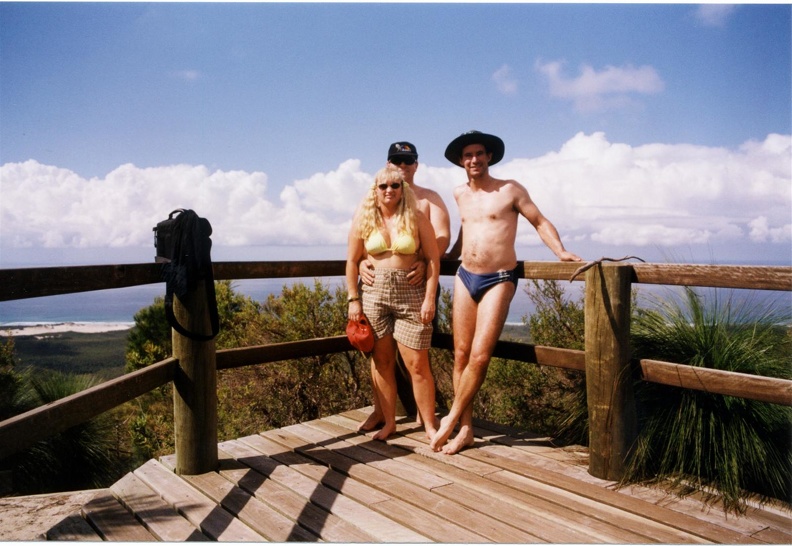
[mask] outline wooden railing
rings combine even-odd
[[[579,274],[578,264],[551,262],[522,262],[524,278],[543,280],[568,280],[578,273],[576,280],[585,281],[585,351],[580,351],[500,341],[493,356],[524,362],[580,370],[586,372],[590,438],[590,474],[607,479],[619,479],[623,473],[626,455],[637,434],[630,368],[633,364],[629,350],[631,288],[634,283],[767,290],[792,291],[792,267],[726,266],[659,264],[598,263]],[[0,460],[55,433],[85,421],[167,383],[174,381],[174,426],[176,433],[177,473],[195,474],[212,470],[217,464],[216,370],[340,352],[352,349],[345,336],[216,351],[213,342],[193,342],[174,333],[174,357],[38,408],[0,423]],[[155,264],[15,269],[0,270],[0,301],[160,283],[160,266]],[[644,381],[792,406],[792,381],[642,359],[639,363]],[[298,262],[224,262],[213,264],[215,280],[344,276],[344,261]],[[200,286],[196,293],[176,302],[177,317],[193,329],[207,326]],[[435,333],[433,347],[453,349],[452,335]],[[441,275],[454,275],[458,262],[441,262]]]

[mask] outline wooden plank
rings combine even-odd
[[[357,456],[362,458],[365,463],[375,468],[386,471],[417,486],[428,490],[449,484],[448,480],[443,479],[430,472],[423,472],[412,469],[401,461],[379,453],[374,450],[369,449],[365,451],[357,451]],[[282,428],[281,430],[290,432],[313,443],[322,443],[332,436],[318,429],[310,427],[307,423]],[[345,440],[353,445],[358,445],[365,448],[370,444],[379,445],[387,445],[381,442],[371,439],[364,435],[356,435]]]
[[[388,440],[392,450],[395,446],[414,452],[401,456],[404,461],[421,469],[429,469],[457,484],[463,485],[473,493],[467,494],[451,486],[432,490],[463,502],[465,498],[471,505],[497,518],[501,515],[508,518],[505,523],[519,526],[550,542],[643,542],[653,535],[635,531],[640,525],[620,527],[630,519],[618,518],[619,514],[615,509],[603,514],[589,515],[591,506],[581,506],[575,503],[576,498],[564,491],[552,498],[553,489],[549,488],[538,491],[525,487],[513,488],[501,486],[490,479],[494,474],[504,473],[501,468],[481,461],[473,461],[481,469],[487,469],[473,474],[469,467],[469,458],[448,456],[432,452],[427,447],[428,441],[421,432],[413,432],[406,436],[397,435]],[[689,535],[666,532],[657,535],[664,542],[692,542]],[[585,528],[587,532],[580,534],[580,528]],[[504,512],[506,505],[513,508]]]
[[[102,541],[102,539],[86,520],[79,514],[71,514],[55,525],[46,531],[45,540],[50,541]]]
[[[640,361],[643,377],[645,381],[711,393],[733,396],[788,406],[792,406],[792,381],[779,378],[775,378],[703,367],[679,364],[647,359]]]
[[[46,296],[97,290],[128,287],[162,282],[162,264],[153,263],[0,269],[0,301]],[[345,260],[323,260],[319,261],[301,261],[213,262],[213,277],[218,280],[258,279],[263,278],[308,278],[344,276]],[[577,264],[567,264],[556,262],[520,262],[517,267],[525,278],[539,278],[555,280],[568,280],[577,268]],[[458,261],[442,260],[440,272],[444,275],[454,275],[459,265]]]
[[[163,499],[212,540],[223,541],[240,542],[251,541],[255,542],[265,540],[262,536],[251,529],[197,489],[166,468],[159,461],[150,460],[133,473],[160,495]]]
[[[397,436],[392,437],[385,446],[390,445],[409,449],[417,454],[431,458],[439,457],[443,461],[461,470],[481,476],[501,470],[499,468],[480,460],[465,457],[457,458],[449,458],[444,455],[435,453],[430,450],[422,428],[414,424],[404,424],[397,421]],[[351,410],[341,414],[325,417],[323,421],[343,427],[352,431],[365,414],[358,410]],[[500,432],[485,431],[474,423],[474,432],[478,435],[483,433],[486,437],[500,440],[507,438],[502,431],[505,427],[489,427]],[[380,447],[382,455],[401,456],[398,452],[390,452],[388,447]],[[477,435],[474,446],[469,449],[488,445],[481,437]],[[518,442],[522,445],[525,440],[515,440],[511,438],[511,442]]]
[[[681,498],[669,492],[665,492],[665,505],[675,510],[683,511],[697,518],[712,522],[748,535],[752,535],[768,528],[792,534],[792,517],[788,508],[782,508],[779,501],[773,500],[763,503],[758,502],[753,499],[745,499],[746,510],[735,517],[735,515],[724,510],[722,504],[715,504],[704,491],[695,491]],[[789,540],[785,542],[792,544]],[[645,487],[641,489],[650,489]]]
[[[673,504],[669,508],[694,518],[748,536],[758,529],[756,522],[745,516],[727,518],[724,512],[716,510],[703,510],[704,502],[695,502],[690,498],[680,499],[660,489],[640,488],[640,491],[634,491],[635,486],[629,486],[617,492],[660,506],[668,506],[667,501],[672,498]],[[688,531],[668,527],[643,517],[619,510],[611,515],[614,508],[596,500],[595,495],[589,498],[576,497],[582,513],[598,518],[604,516],[606,520],[637,531],[652,539],[665,543],[695,542]],[[524,452],[531,456],[526,459],[528,464],[552,473],[558,473],[602,489],[610,490],[616,487],[615,482],[598,479],[590,475],[580,467],[561,463],[553,459],[534,452],[522,445],[522,441],[503,436],[498,441],[511,446],[510,453]],[[509,483],[514,482],[523,487],[537,490],[537,494],[549,500],[554,500],[551,494],[543,492],[542,488],[554,491],[554,487],[507,472],[503,474],[493,474],[488,476],[494,481]],[[562,497],[566,493],[561,489],[560,501],[572,506],[573,501]],[[543,481],[549,483],[553,482],[553,478],[549,477]],[[627,522],[619,522],[622,518],[627,518]],[[481,425],[493,426],[479,421]],[[522,480],[528,480],[525,485]]]
[[[685,543],[709,543],[710,539],[701,537],[682,529],[678,529],[639,514],[623,510],[559,488],[553,488],[542,483],[505,470],[490,475],[489,479],[493,481],[538,497],[544,493],[545,500],[575,511],[580,515],[570,518],[570,523],[576,524],[594,520],[630,533],[641,538],[627,541],[633,543],[656,542],[668,544]],[[604,535],[614,532],[612,527],[607,527],[601,530]]]
[[[665,543],[707,543],[710,539],[703,538],[682,530],[659,523],[649,518],[572,493],[563,489],[555,488],[512,472],[504,470],[487,476],[491,481],[522,491],[577,512],[577,516],[571,516],[569,522],[585,526],[592,520],[613,526],[638,537],[626,541],[632,543],[656,542]],[[612,527],[601,528],[601,524],[597,526],[605,536],[613,531]]]
[[[56,433],[81,423],[167,383],[173,379],[177,363],[176,359],[170,358],[136,371],[108,381],[3,421],[0,425],[0,460]]]
[[[669,487],[664,487],[661,483],[651,485],[631,484],[620,486],[616,483],[611,487],[619,492],[677,512],[683,513],[700,520],[708,522],[740,533],[747,536],[751,536],[769,527],[792,528],[792,520],[788,517],[757,506],[750,506],[751,502],[748,500],[749,507],[744,513],[736,514],[725,511],[722,506],[705,497],[704,493],[694,492],[681,497],[671,492]]]
[[[522,362],[583,371],[585,367],[585,355],[584,351],[541,346],[536,346],[524,343],[500,340],[493,351],[493,357],[507,359]],[[449,334],[436,332],[432,336],[432,347],[444,349],[453,350],[453,336]]]
[[[522,272],[521,276],[527,279],[550,280],[569,281],[579,267],[580,263],[551,261],[545,262],[526,261],[528,262],[518,262],[518,273]]]
[[[550,517],[548,511],[542,507],[538,509],[526,503],[520,503],[513,499],[505,500],[489,494],[490,490],[485,493],[480,489],[474,489],[467,487],[467,483],[454,484],[436,488],[432,492],[445,497],[484,514],[489,514],[495,519],[538,537],[541,541],[556,544],[573,544],[607,542],[613,542],[617,533],[613,533],[603,537],[594,526],[583,529],[583,521],[580,527],[568,525],[569,519],[560,521]]]
[[[217,369],[228,369],[238,367],[314,356],[326,354],[354,350],[345,335],[332,337],[247,347],[228,349],[217,351],[216,360]]]
[[[104,289],[125,287],[162,282],[160,263],[30,268],[0,269],[0,301]],[[741,266],[632,263],[634,282],[650,284],[681,285],[792,291],[792,268],[783,266]],[[213,262],[213,273],[216,280],[235,279],[318,277],[344,276],[345,262],[341,260],[329,261]],[[518,268],[522,278],[569,281],[577,270],[579,264],[552,262],[519,262]],[[442,260],[441,275],[454,275],[459,265],[458,261]]]
[[[372,509],[392,519],[425,535],[433,541],[458,543],[468,541],[474,538],[469,531],[453,525],[432,513],[419,509],[400,499],[387,494],[366,484],[323,465],[317,464],[315,460],[285,449],[280,445],[260,435],[256,435],[239,439],[243,442],[260,452],[292,468],[321,481],[325,485],[344,495],[363,503]],[[478,537],[478,541],[484,541],[483,537]]]
[[[0,301],[4,301],[98,290],[128,287],[162,282],[161,266],[153,263],[147,264],[98,265],[90,266],[45,267],[10,269],[0,269]]]
[[[768,527],[752,535],[755,538],[763,542],[771,544],[792,544],[792,529],[790,529],[788,533],[778,529]]]
[[[313,479],[273,459],[268,459],[273,462],[268,478],[274,480],[298,494],[308,501],[352,524],[382,542],[428,542],[427,537],[386,517],[363,504],[349,498]],[[232,449],[235,457],[241,462],[246,462],[246,457],[251,457],[260,461],[264,461],[260,452],[244,444],[229,442],[223,447]]]
[[[158,540],[166,542],[199,541],[204,541],[209,539],[179,514],[172,506],[167,503],[141,480],[130,472],[110,487],[114,494],[141,522]]]
[[[363,446],[385,457],[392,457],[412,465],[412,459],[406,458],[408,454],[402,450],[407,449],[412,453],[416,453],[428,457],[435,455],[428,447],[428,440],[422,427],[418,427],[414,422],[402,423],[397,423],[397,432],[386,442],[368,442]],[[324,417],[321,421],[314,421],[305,424],[323,431],[328,434],[341,434],[340,429],[354,430],[356,426],[356,420],[349,419],[346,415]],[[478,475],[485,475],[490,472],[500,470],[491,466],[469,459],[460,459],[456,462],[461,463],[465,471]],[[411,434],[423,439],[420,443],[411,441],[407,445],[402,441],[404,437]],[[453,478],[444,478],[448,484],[453,482]],[[438,486],[443,485],[442,480]]]
[[[566,508],[575,510],[579,513],[570,518],[576,525],[591,526],[591,518],[628,530],[639,537],[637,541],[642,542],[648,539],[665,543],[687,543],[704,541],[690,533],[663,525],[644,517],[627,512],[565,490],[556,488],[553,484],[552,472],[559,472],[570,467],[552,459],[526,451],[532,455],[529,460],[531,465],[537,464],[550,473],[543,483],[506,471],[484,473],[491,483],[486,483],[464,473],[452,474],[451,478],[458,483],[464,483],[477,488],[488,494],[493,495],[503,494],[505,499],[513,498],[518,502],[526,502],[535,507],[544,506],[542,501],[547,501]],[[510,464],[508,460],[495,460],[500,456],[479,448],[477,459],[494,468],[508,468]],[[388,442],[397,445],[415,443],[426,444],[428,440],[420,433],[412,433],[403,438],[395,437]],[[429,457],[436,457],[459,469],[466,469],[466,465],[460,464],[459,460],[468,457],[450,457],[439,454],[430,454]],[[507,433],[511,428],[476,420],[477,425]],[[614,483],[592,477],[584,472],[585,476],[602,488]],[[603,538],[614,529],[602,528]],[[636,538],[622,537],[621,541],[636,542]],[[498,483],[507,485],[511,489],[498,489]],[[522,441],[511,438],[512,444],[518,445]],[[477,450],[469,449],[462,452],[463,455]],[[535,500],[527,500],[523,494],[532,496]],[[506,436],[501,435],[497,437],[503,442]],[[521,492],[519,496],[515,496],[514,490]],[[415,451],[426,456],[426,451]]]
[[[328,434],[327,439],[313,448],[300,448],[299,451],[307,456],[321,458],[329,451],[350,457],[353,461],[342,463],[341,469],[328,461],[322,461],[340,471],[351,474],[357,472],[356,477],[372,486],[381,488],[403,499],[472,531],[494,542],[535,542],[539,539],[535,534],[502,524],[490,516],[464,506],[452,499],[446,499],[406,479],[405,470],[409,474],[416,474],[408,465],[400,466],[396,475],[384,469],[375,479],[368,481],[357,468],[362,466],[374,470],[380,470],[373,465],[382,458],[360,446],[356,446],[346,441],[334,442]],[[276,438],[282,438],[289,432],[296,434],[303,432],[315,436],[314,432],[307,432],[301,427],[288,427],[290,431],[280,430]],[[440,480],[440,484],[449,484],[448,480]],[[267,433],[262,433],[266,437],[272,437]]]
[[[792,515],[789,508],[779,504],[782,502],[774,500],[767,503],[749,507],[744,515],[759,524],[768,526],[769,528],[776,529],[785,533],[792,534]],[[778,512],[772,508],[779,508]],[[789,540],[788,543],[792,544],[792,540]]]
[[[792,290],[792,267],[784,266],[744,266],[672,264],[632,264],[634,275],[634,282],[650,284],[699,286],[706,287],[788,291]]]
[[[230,468],[223,466],[219,472],[222,476],[270,506],[323,540],[333,542],[378,542],[377,538],[306,500],[298,494],[268,477],[277,463],[258,453],[249,457],[238,455],[237,449],[244,450],[244,447],[223,443],[224,447],[230,455],[237,457],[242,466]]]
[[[416,487],[385,472],[361,463],[349,456],[353,449],[334,449],[334,446],[315,446],[305,443],[302,439],[287,433],[271,435],[269,430],[261,435],[284,445],[299,444],[295,449],[300,453],[323,464],[328,465],[351,478],[382,491],[413,506],[416,513],[423,511],[439,517],[444,521],[442,528],[448,542],[487,542],[492,541],[476,532],[475,526],[476,520],[472,512],[457,504],[443,500],[427,491]]]
[[[537,454],[524,440],[504,435],[497,437],[493,436],[493,441],[510,447],[514,450],[527,452],[534,456],[530,458],[529,464],[549,471],[556,472],[599,487],[615,490],[619,493],[645,501],[695,518],[749,536],[769,525],[773,525],[772,518],[776,516],[776,523],[792,527],[792,520],[782,514],[774,514],[763,508],[751,508],[744,514],[737,516],[727,514],[721,509],[713,507],[700,496],[694,493],[683,498],[677,496],[660,486],[647,487],[634,484],[619,487],[617,482],[596,478],[590,475],[582,465],[559,462],[563,455],[553,457],[553,452]],[[503,426],[477,420],[475,425],[488,428],[499,429]],[[563,453],[566,448],[553,451]],[[678,542],[676,539],[669,542]]]
[[[490,453],[499,455],[503,458],[494,459],[490,456],[487,460],[497,465],[504,464],[502,459],[510,459],[515,464],[509,463],[508,469],[514,472],[542,483],[546,483],[594,500],[647,518],[657,522],[715,542],[736,543],[754,543],[758,542],[745,536],[701,520],[612,491],[553,472],[549,472],[531,465],[528,460],[533,456],[529,453],[513,450],[502,446],[490,445],[477,450],[464,450],[464,456],[477,457],[485,457]]]
[[[130,264],[0,269],[0,301],[38,297],[159,283],[163,282],[162,273],[162,264],[153,263]],[[291,261],[289,262],[213,262],[213,272],[215,279],[243,279],[344,276],[345,261]]]
[[[297,261],[217,262],[213,263],[213,270],[214,278],[218,280],[224,279],[235,280],[243,279],[284,278],[294,278],[303,277],[310,278],[321,277],[344,276],[346,264],[345,260],[332,260],[312,261],[307,260],[303,261]]]
[[[359,460],[374,468],[385,471],[422,488],[430,491],[434,488],[450,484],[448,480],[443,479],[430,472],[418,472],[406,465],[401,461],[379,453],[375,450],[365,448],[370,444],[386,445],[365,435],[356,435],[343,440],[352,445],[363,447],[366,451],[356,451]],[[313,443],[323,443],[334,436],[311,426],[307,423],[285,427],[281,430],[293,433],[301,438]]]
[[[526,452],[534,456],[531,460],[532,465],[565,475],[571,478],[594,484],[604,488],[614,487],[617,482],[598,478],[589,474],[587,461],[580,464],[573,464],[561,462],[557,456],[551,456],[553,452],[545,449],[541,442],[537,445],[533,440],[500,434],[488,436],[490,443],[506,446],[522,452]],[[480,426],[492,427],[474,419],[474,428],[481,431]],[[577,445],[575,449],[581,449]]]
[[[298,453],[285,449],[280,445],[260,435],[253,435],[238,439],[239,441],[278,462],[336,490],[354,498],[367,506],[374,506],[380,503],[392,500],[392,497],[385,493],[349,478],[349,477]]]
[[[556,495],[552,487],[545,491],[539,491],[530,487],[514,487],[509,484],[503,487],[497,478],[505,472],[494,465],[476,461],[480,464],[488,466],[489,470],[480,476],[469,472],[466,468],[465,457],[451,457],[422,449],[406,459],[424,465],[431,465],[438,473],[475,492],[474,498],[479,498],[480,510],[490,506],[485,513],[498,514],[503,512],[497,506],[510,505],[514,509],[507,513],[513,517],[512,524],[519,522],[525,526],[534,526],[542,532],[541,537],[551,542],[644,542],[648,536],[644,533],[635,532],[633,527],[622,525],[617,513],[610,512],[604,517],[595,512],[593,516],[576,503],[576,497],[569,495]],[[394,438],[392,443],[407,448],[412,444],[422,444],[423,438],[418,440],[419,435],[414,434],[409,437]],[[578,536],[581,528],[587,529],[583,536]]]
[[[144,527],[110,492],[101,492],[82,508],[82,516],[90,522],[104,540],[118,542],[147,542],[156,541],[155,537],[150,533]]]
[[[235,485],[217,473],[213,472],[195,476],[182,476],[185,480],[224,507],[236,517],[267,539],[274,542],[314,542],[318,540],[318,536],[311,533],[298,525],[274,509]],[[221,452],[220,468],[234,468],[234,462],[227,453]],[[175,456],[161,457],[161,462],[168,468],[175,469]]]

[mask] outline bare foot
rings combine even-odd
[[[423,421],[420,412],[418,412],[416,416],[416,422],[420,427],[423,423]]]
[[[384,424],[384,420],[382,415],[378,412],[374,411],[357,427],[357,431],[363,433],[372,431]]]
[[[433,425],[427,425],[425,428],[426,438],[431,441],[434,436],[437,432],[437,430],[440,425],[440,420],[435,417],[433,421]]]
[[[440,426],[437,430],[436,434],[434,434],[430,441],[430,447],[433,451],[437,452],[441,450],[443,445],[445,444],[452,432],[456,423],[451,421],[447,415],[441,419]]]
[[[456,454],[466,447],[473,445],[475,441],[472,428],[468,426],[462,426],[456,437],[450,442],[443,447],[443,453],[450,455]]]
[[[385,424],[382,429],[371,437],[375,440],[380,440],[384,441],[392,434],[396,431],[396,426],[395,422],[390,424]]]

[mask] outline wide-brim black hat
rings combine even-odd
[[[462,134],[453,140],[447,147],[444,156],[451,162],[457,166],[461,166],[460,163],[463,148],[471,144],[480,144],[484,146],[488,153],[492,153],[492,158],[488,165],[493,165],[499,162],[503,158],[505,151],[505,146],[503,141],[497,136],[480,132],[480,131],[473,130]]]

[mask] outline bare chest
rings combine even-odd
[[[474,193],[470,192],[460,195],[457,200],[459,208],[461,221],[465,224],[495,224],[512,222],[516,219],[517,213],[513,206],[512,200],[501,194],[480,192]]]

